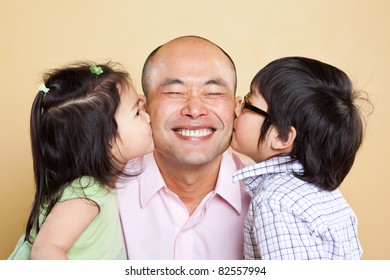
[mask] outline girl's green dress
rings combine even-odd
[[[59,202],[76,198],[88,198],[92,203],[96,203],[100,210],[98,215],[86,229],[82,233],[67,253],[68,259],[79,260],[95,260],[100,259],[105,260],[122,259],[126,259],[126,254],[120,221],[117,199],[115,190],[111,190],[103,186],[91,177],[84,176],[74,181],[67,185]],[[25,234],[19,240],[13,252],[8,259],[11,260],[29,260],[32,244],[25,240]],[[41,225],[45,218],[45,209],[42,210],[40,217]],[[32,234],[32,240],[35,240],[36,234],[34,231]]]

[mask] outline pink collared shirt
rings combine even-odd
[[[121,220],[129,259],[150,259],[154,260],[163,259],[198,259],[202,260],[211,259],[243,259],[243,225],[249,203],[249,197],[240,182],[232,183],[232,173],[245,166],[236,155],[226,151],[222,158],[218,179],[215,190],[207,195],[190,217],[187,208],[177,195],[170,191],[166,186],[155,161],[153,154],[146,155],[143,160],[144,169],[141,175],[134,179],[128,179],[118,183],[118,196]]]

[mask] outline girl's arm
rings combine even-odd
[[[56,204],[42,225],[33,245],[30,257],[32,259],[42,259],[46,260],[55,259],[68,259],[66,254],[80,235],[94,219],[99,214],[99,207],[93,202],[87,199],[81,198],[77,198],[64,201]]]

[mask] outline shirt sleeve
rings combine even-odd
[[[254,213],[253,234],[258,243],[257,245],[262,259],[267,260],[296,260],[319,259],[324,259],[326,255],[321,238],[314,230],[310,228],[310,223],[303,218],[303,217],[277,202],[269,201],[265,202],[261,202],[254,206]]]

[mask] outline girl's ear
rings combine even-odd
[[[122,140],[121,140],[119,135],[114,137],[113,137],[110,142],[110,151],[112,156],[119,162],[126,162],[126,158],[123,155],[121,151],[122,144]]]
[[[289,129],[288,133],[287,138],[284,138],[280,135],[275,127],[271,130],[273,130],[273,135],[271,139],[271,143],[272,149],[282,152],[289,152],[292,150],[294,141],[296,137],[296,129],[292,126],[290,126]]]

